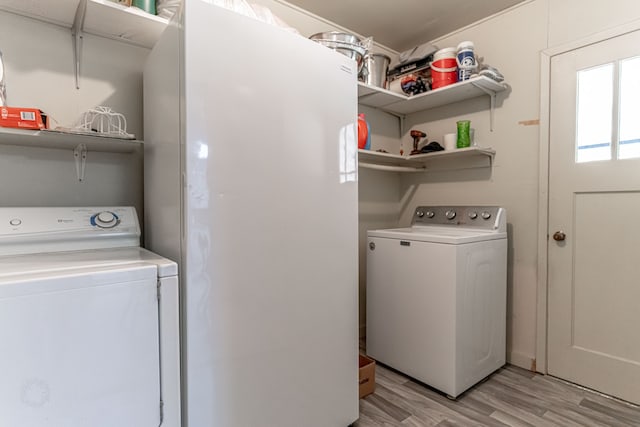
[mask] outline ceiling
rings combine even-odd
[[[373,36],[374,41],[400,52],[433,40],[526,0],[286,0],[290,3],[364,36]]]

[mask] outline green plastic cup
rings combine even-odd
[[[463,148],[470,147],[471,143],[470,134],[470,120],[462,120],[457,122],[457,139],[456,148]]]

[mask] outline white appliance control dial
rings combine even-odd
[[[473,211],[471,213],[470,211],[468,215],[470,219],[475,220],[478,216],[477,212]]]
[[[446,218],[450,220],[454,219],[456,216],[456,212],[452,210],[449,210],[445,212],[445,214]]]
[[[435,214],[433,211],[428,211],[427,210],[426,215],[428,218],[433,218]]]
[[[102,211],[92,216],[91,220],[92,224],[98,227],[103,228],[112,228],[119,224],[119,219],[117,215],[112,212],[108,211]]]
[[[488,211],[484,211],[481,213],[481,217],[485,220],[487,220],[491,218],[491,213],[487,212]]]
[[[422,218],[425,214],[422,210],[418,210],[417,212],[416,210],[416,215],[420,218]]]

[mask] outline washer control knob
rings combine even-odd
[[[421,218],[426,214],[421,210],[420,210],[416,211],[416,213],[417,217]]]
[[[113,213],[108,211],[104,211],[94,215],[91,219],[93,224],[101,228],[112,228],[118,225],[119,221],[118,217]]]
[[[452,210],[449,210],[445,212],[445,214],[446,218],[450,220],[454,219],[456,216],[456,212]]]
[[[477,212],[473,211],[471,213],[470,211],[468,215],[470,219],[475,220],[478,216]]]
[[[491,213],[486,211],[484,211],[481,213],[481,217],[485,220],[487,220],[491,218]]]
[[[432,211],[428,211],[427,210],[426,215],[429,218],[433,218],[435,215],[436,214]]]

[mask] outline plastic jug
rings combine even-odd
[[[370,128],[368,123],[365,118],[365,114],[361,113],[358,116],[358,149],[370,149]]]

